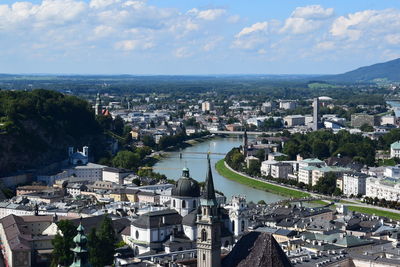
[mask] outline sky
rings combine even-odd
[[[331,74],[340,73],[363,66],[394,59],[400,57],[400,0],[373,1],[367,0],[323,0],[318,1],[288,0],[82,0],[32,0],[22,1],[0,0],[0,73],[102,74],[172,75],[215,74]]]

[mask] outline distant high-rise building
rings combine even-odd
[[[96,99],[95,108],[95,115],[102,115],[102,107],[100,95],[98,92]]]
[[[319,100],[317,96],[313,101],[313,131],[317,131],[319,127]]]
[[[212,110],[214,107],[213,108],[213,103],[209,102],[210,101],[206,101],[202,103],[202,111],[204,112]]]
[[[244,157],[247,157],[248,145],[248,141],[247,130],[246,127],[244,131],[243,142],[243,153]]]

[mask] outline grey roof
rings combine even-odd
[[[144,215],[139,216],[139,218],[133,221],[132,224],[133,225],[139,228],[147,228],[145,229],[152,228],[158,228],[164,226],[181,224],[182,222],[182,217],[176,210],[168,209],[169,210],[164,210],[151,212],[143,214]]]
[[[190,197],[199,197],[200,195],[200,187],[197,181],[189,177],[189,170],[184,168],[182,176],[177,182],[171,193],[173,195],[171,196]]]
[[[242,237],[231,251],[222,261],[222,267],[229,266],[229,267],[236,266],[254,266],[277,267],[290,267],[292,265],[280,246],[276,241],[271,234],[258,232],[250,232]]]
[[[195,210],[194,210],[186,215],[186,216],[183,217],[182,222],[183,225],[191,226],[195,226],[196,224],[197,214],[198,212],[196,208]]]

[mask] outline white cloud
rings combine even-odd
[[[268,26],[268,22],[258,22],[252,25],[253,26],[243,28],[235,37],[238,38],[242,36],[250,34],[255,32],[262,31],[266,30]]]
[[[98,25],[100,26],[96,26],[93,31],[95,37],[98,38],[106,37],[107,36],[114,32],[115,32],[114,28],[110,26],[104,25]]]
[[[131,51],[140,49],[143,50],[149,49],[154,47],[154,45],[152,42],[137,40],[125,40],[115,43],[115,49],[125,51]]]
[[[120,2],[120,0],[91,0],[89,6],[92,8],[98,9],[100,8],[104,8],[116,3]]]
[[[335,49],[335,43],[331,41],[323,41],[325,42],[320,42],[316,44],[316,48],[320,50],[331,50]]]
[[[214,20],[226,13],[226,10],[224,9],[214,9],[200,10],[196,8],[193,8],[186,13],[195,15],[196,18],[210,21]]]
[[[321,5],[312,5],[310,6],[300,7],[296,8],[288,19],[287,18],[284,25],[280,31],[281,33],[298,34],[305,34],[316,30],[321,28],[327,20],[333,16],[334,12],[333,8],[328,8],[324,9]]]
[[[308,19],[315,20],[322,19],[326,19],[332,17],[334,13],[334,9],[332,8],[326,8],[326,9],[319,5],[312,5],[308,6],[302,7],[297,7],[292,14],[291,17]]]
[[[345,38],[350,41],[355,41],[359,40],[365,36],[369,40],[376,38],[382,39],[383,38],[382,34],[393,34],[397,33],[400,26],[400,11],[395,9],[387,9],[385,10],[367,10],[354,13],[339,17],[334,22],[330,30],[331,35],[338,38]],[[390,36],[387,40],[390,42],[391,38]]]
[[[399,45],[400,43],[400,34],[390,34],[385,36],[385,40],[390,44],[395,45]]]
[[[180,58],[186,58],[192,56],[193,54],[189,49],[188,47],[179,47],[181,48],[177,48],[174,52],[175,57]]]
[[[220,36],[216,37],[215,37],[208,41],[207,41],[205,45],[203,45],[202,50],[206,52],[208,52],[214,49],[215,49],[215,48],[224,38]]]
[[[241,19],[240,15],[233,15],[231,16],[226,20],[230,23],[234,23],[232,24],[239,22],[240,18]]]

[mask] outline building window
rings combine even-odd
[[[232,221],[232,233],[236,232],[235,231],[235,221]]]
[[[203,254],[203,261],[207,260],[206,259],[206,256],[204,252]]]
[[[173,200],[173,205],[174,209],[176,206],[176,202],[177,201]]]
[[[203,242],[207,240],[207,233],[205,229],[202,229],[201,234],[201,241],[203,241]]]
[[[182,208],[186,208],[186,201],[184,199],[182,202]]]
[[[242,219],[241,231],[243,232],[245,227],[245,223]]]
[[[136,239],[140,238],[139,237],[139,233],[137,229],[135,235]]]
[[[193,206],[195,209],[196,205],[196,200],[193,200]]]

